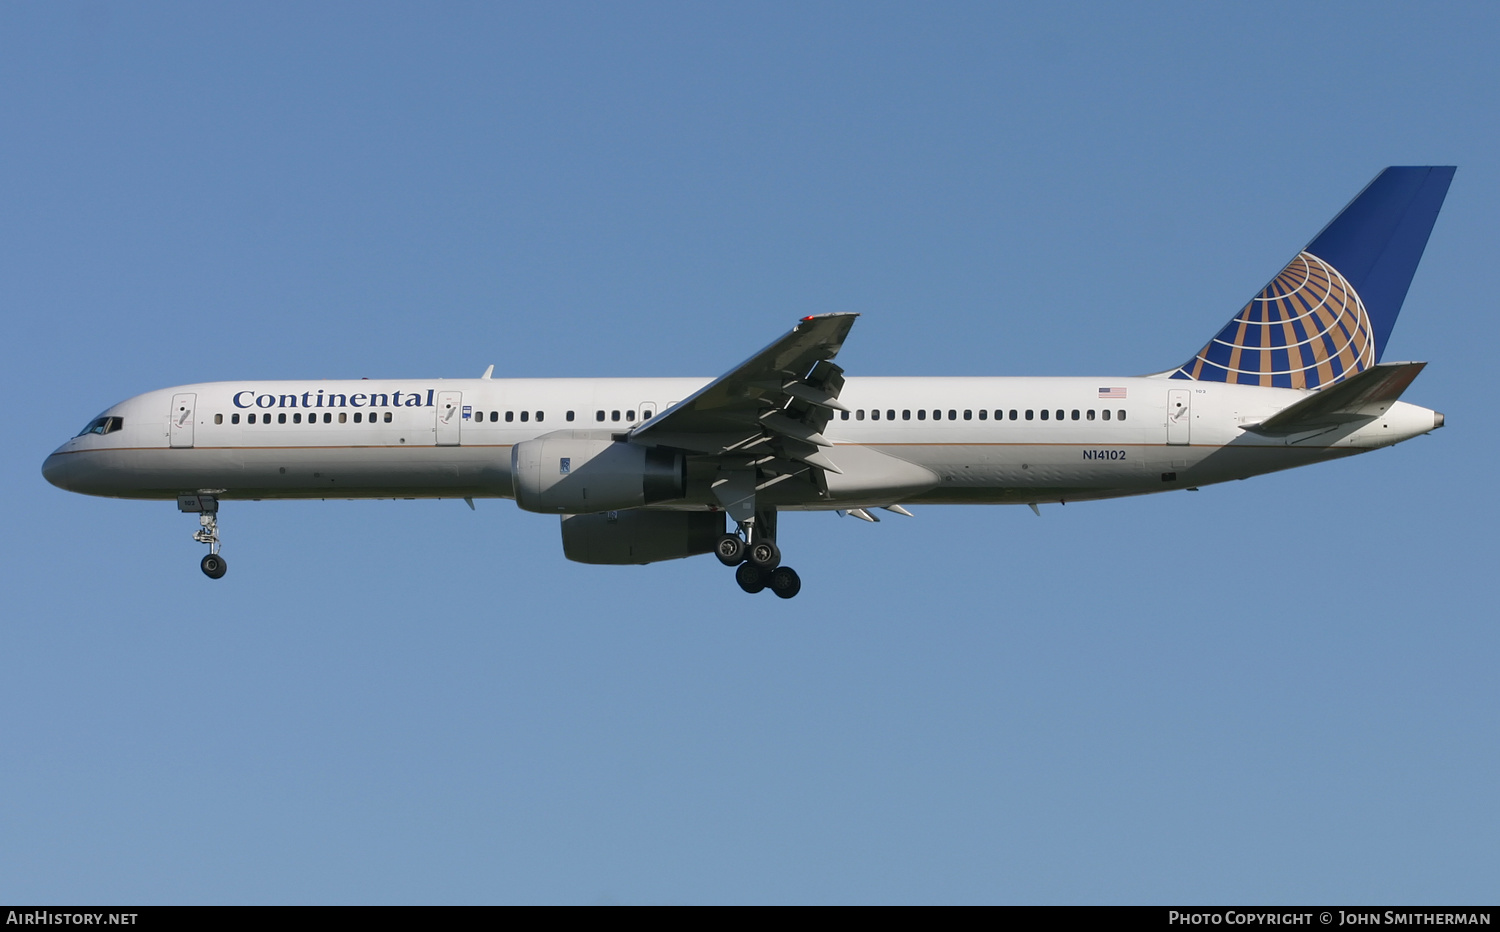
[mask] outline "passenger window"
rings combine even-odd
[[[839,416],[841,420],[850,420],[850,415],[847,410],[839,412]]]
[[[918,420],[925,420],[927,415],[926,409],[918,409],[917,414]]]
[[[491,411],[489,414],[489,421],[493,423],[499,421],[500,417],[500,413],[497,411]]]
[[[544,419],[544,411],[537,411],[535,417],[536,422],[541,423]]]
[[[903,409],[902,414],[902,420],[911,420],[911,413],[909,409]]]
[[[602,410],[596,410],[596,421],[601,422],[605,420],[605,412]]]
[[[249,424],[254,424],[258,421],[255,413],[248,414],[247,420]]]
[[[236,425],[240,423],[240,415],[237,413],[233,413],[231,417],[231,423]]]
[[[1080,420],[1080,411],[1077,409],[1073,409],[1071,412],[1071,419],[1075,421]]]
[[[331,412],[325,412],[323,415],[323,423],[328,424],[332,422],[332,416]]]
[[[981,409],[979,412],[979,420],[986,420],[988,415],[988,409]]]
[[[217,425],[222,425],[223,421],[222,413],[216,413],[214,416],[214,423]]]
[[[295,424],[301,423],[301,416],[300,412],[295,412],[292,417],[292,422]]]
[[[385,411],[383,419],[385,423],[392,423],[392,411]]]
[[[362,412],[355,412],[353,416],[353,421],[357,424],[362,422]]]
[[[972,410],[966,409],[964,412],[964,420],[972,420]]]
[[[1111,420],[1111,411],[1108,409],[1104,409],[1102,412],[1102,419],[1106,421]]]
[[[1089,409],[1086,413],[1086,419],[1091,421],[1095,419],[1095,412],[1093,409]]]
[[[858,409],[856,415],[856,420],[864,421],[865,415],[865,409]]]
[[[950,409],[948,412],[948,420],[957,420],[957,413],[956,409]]]
[[[279,424],[285,424],[287,420],[285,412],[280,412],[282,413],[278,413],[278,417],[277,419]]]
[[[530,412],[524,410],[520,412],[520,419],[522,423],[528,422]]]
[[[509,423],[513,422],[514,416],[514,411],[505,411],[505,422]]]
[[[1117,419],[1120,421],[1124,421],[1126,418],[1126,411],[1123,409],[1119,409],[1117,413]]]
[[[569,410],[566,412],[565,419],[566,421],[570,422],[574,421],[575,416],[575,412],[573,410]]]
[[[880,420],[881,414],[880,409],[872,409],[870,413],[872,420]]]
[[[618,410],[611,410],[611,421],[616,422],[620,421],[621,417],[621,412]]]
[[[339,424],[347,423],[347,417],[348,417],[346,412],[339,412]]]
[[[1050,413],[1048,409],[1041,409],[1040,414],[1041,420],[1049,420],[1049,413]]]
[[[635,414],[634,410],[626,410],[625,417],[628,422],[633,422],[635,419]]]
[[[894,409],[887,409],[886,416],[887,420],[895,420],[895,413]]]
[[[1010,409],[1009,414],[1009,419],[1013,421],[1018,419],[1018,409]],[[1028,414],[1028,419],[1030,419],[1029,412]]]
[[[1063,420],[1065,415],[1064,409],[1056,409],[1056,420]]]
[[[1032,409],[1027,409],[1025,412],[1025,419],[1029,421],[1033,419],[1034,413]],[[1044,418],[1045,416],[1045,412],[1043,412]]]

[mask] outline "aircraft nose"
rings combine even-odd
[[[43,464],[42,471],[45,479],[50,483],[59,488],[68,490],[67,477],[71,467],[70,457],[55,452],[47,457]]]

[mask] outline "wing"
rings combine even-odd
[[[704,455],[739,456],[761,468],[761,472],[790,478],[794,471],[778,470],[775,463],[800,464],[795,471],[839,471],[819,451],[831,445],[821,434],[835,410],[846,410],[837,399],[844,383],[842,369],[832,363],[858,314],[851,312],[804,317],[791,331],[697,392],[633,429],[627,437],[632,443],[669,447]]]

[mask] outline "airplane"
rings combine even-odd
[[[793,598],[802,588],[798,573],[781,561],[776,518],[780,511],[832,511],[869,521],[919,505],[1068,503],[1199,487],[1362,453],[1431,432],[1445,424],[1442,413],[1398,400],[1426,363],[1381,361],[1384,349],[1456,169],[1451,166],[1387,167],[1188,361],[1172,369],[1135,377],[847,377],[834,361],[858,314],[834,313],[803,317],[791,330],[718,378],[494,379],[492,366],[478,379],[214,382],[150,391],[111,406],[44,460],[43,475],[58,488],[103,497],[176,501],[179,511],[200,516],[194,539],[210,548],[200,567],[213,580],[226,574],[216,520],[221,502],[270,499],[464,498],[510,498],[527,511],[559,515],[564,556],[588,564],[641,564],[713,552],[744,591]]]

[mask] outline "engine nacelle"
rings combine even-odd
[[[565,557],[576,562],[594,564],[643,564],[712,552],[725,527],[723,512],[686,512],[630,510],[598,514],[564,515],[560,521]]]
[[[683,454],[617,441],[586,431],[557,431],[515,445],[512,450],[512,478],[516,503],[525,510],[544,513],[577,514],[624,510],[684,497],[686,486],[686,462]]]

